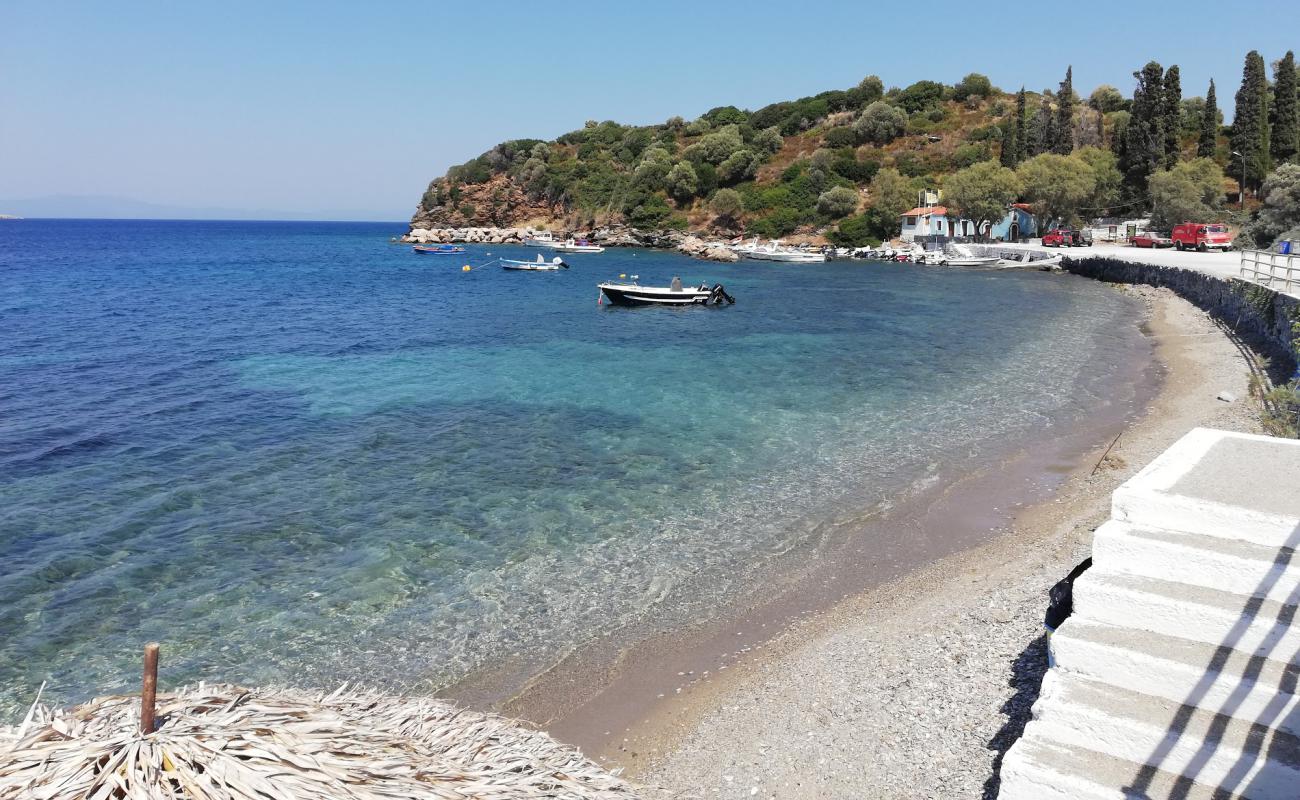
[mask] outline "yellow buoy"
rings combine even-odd
[[[471,271],[471,266],[467,264],[462,267],[462,271],[466,272]]]
[[[626,274],[621,273],[619,276],[620,279],[626,278]]]

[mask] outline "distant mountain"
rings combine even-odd
[[[124,197],[105,195],[75,195],[65,194],[25,198],[0,198],[0,208],[6,213],[29,218],[174,219],[269,220],[316,220],[391,221],[402,218],[400,214],[385,214],[353,209],[317,211],[294,211],[213,207],[192,207],[161,204]]]

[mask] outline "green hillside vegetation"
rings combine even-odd
[[[724,105],[688,122],[677,116],[657,125],[633,126],[593,121],[552,141],[525,139],[504,142],[431,183],[411,224],[422,226],[506,225],[543,219],[575,229],[622,222],[640,229],[687,229],[777,237],[803,233],[847,245],[869,244],[898,234],[899,214],[914,205],[921,189],[938,189],[951,210],[976,221],[1000,219],[1010,201],[1029,202],[1040,219],[1070,222],[1109,214],[1136,215],[1152,209],[1171,219],[1192,211],[1206,216],[1223,212],[1223,194],[1236,186],[1223,175],[1232,149],[1247,153],[1248,183],[1261,182],[1272,157],[1294,157],[1296,135],[1288,132],[1280,145],[1259,131],[1259,117],[1269,113],[1260,90],[1260,57],[1252,52],[1238,99],[1238,115],[1254,120],[1252,128],[1225,130],[1211,83],[1206,97],[1183,98],[1178,68],[1151,62],[1134,73],[1135,89],[1131,99],[1112,86],[1099,86],[1085,99],[1075,93],[1071,69],[1055,89],[1006,93],[975,72],[951,85],[928,80],[886,90],[878,77],[869,76],[854,87],[772,104],[754,111]],[[1295,93],[1294,62],[1286,61],[1292,80],[1280,83],[1284,93]],[[1295,117],[1295,99],[1281,103],[1285,123]]]

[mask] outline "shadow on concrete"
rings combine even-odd
[[[1016,689],[1014,695],[1006,701],[1000,710],[1007,719],[988,744],[988,749],[996,752],[992,773],[985,782],[982,794],[983,800],[996,800],[1000,789],[1000,769],[1006,753],[1021,736],[1027,723],[1030,719],[1032,707],[1039,695],[1043,678],[1048,668],[1047,635],[1042,634],[1031,642],[1011,663],[1011,678],[1008,684]]]
[[[1222,781],[1212,786],[1214,798],[1256,798],[1265,784],[1278,782],[1276,762],[1294,762],[1297,755],[1292,737],[1276,734],[1279,725],[1300,725],[1300,705],[1283,716],[1294,695],[1300,670],[1300,652],[1283,655],[1285,667],[1281,689],[1268,704],[1260,717],[1252,721],[1250,733],[1239,757]],[[1255,589],[1237,621],[1217,648],[1198,683],[1183,701],[1161,742],[1144,761],[1144,765],[1124,789],[1126,797],[1156,799],[1149,793],[1156,776],[1186,731],[1189,721],[1198,710],[1212,711],[1200,706],[1220,672],[1253,622],[1265,622],[1256,618],[1264,599],[1277,584],[1283,572],[1296,558],[1296,549],[1300,544],[1300,527],[1296,527],[1279,549],[1272,569]],[[1185,800],[1196,785],[1196,778],[1220,746],[1224,732],[1254,685],[1266,662],[1274,657],[1275,646],[1268,646],[1252,653],[1238,683],[1220,707],[1212,710],[1215,715],[1207,733],[1186,767],[1167,770],[1178,777],[1164,800]],[[1271,626],[1277,634],[1292,626],[1300,599],[1300,585],[1289,593]],[[1286,753],[1274,751],[1285,747]],[[1276,761],[1268,762],[1271,753]]]

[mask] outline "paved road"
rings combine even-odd
[[[1089,248],[1041,248],[1036,241],[1019,244],[997,244],[997,249],[1024,249],[1043,250],[1049,253],[1059,252],[1064,255],[1081,257],[1092,256],[1107,257],[1162,266],[1179,267],[1198,271],[1221,278],[1236,277],[1240,269],[1240,255],[1239,251],[1217,252],[1178,251],[1174,249],[1159,249],[1137,248],[1126,245],[1098,243]]]

